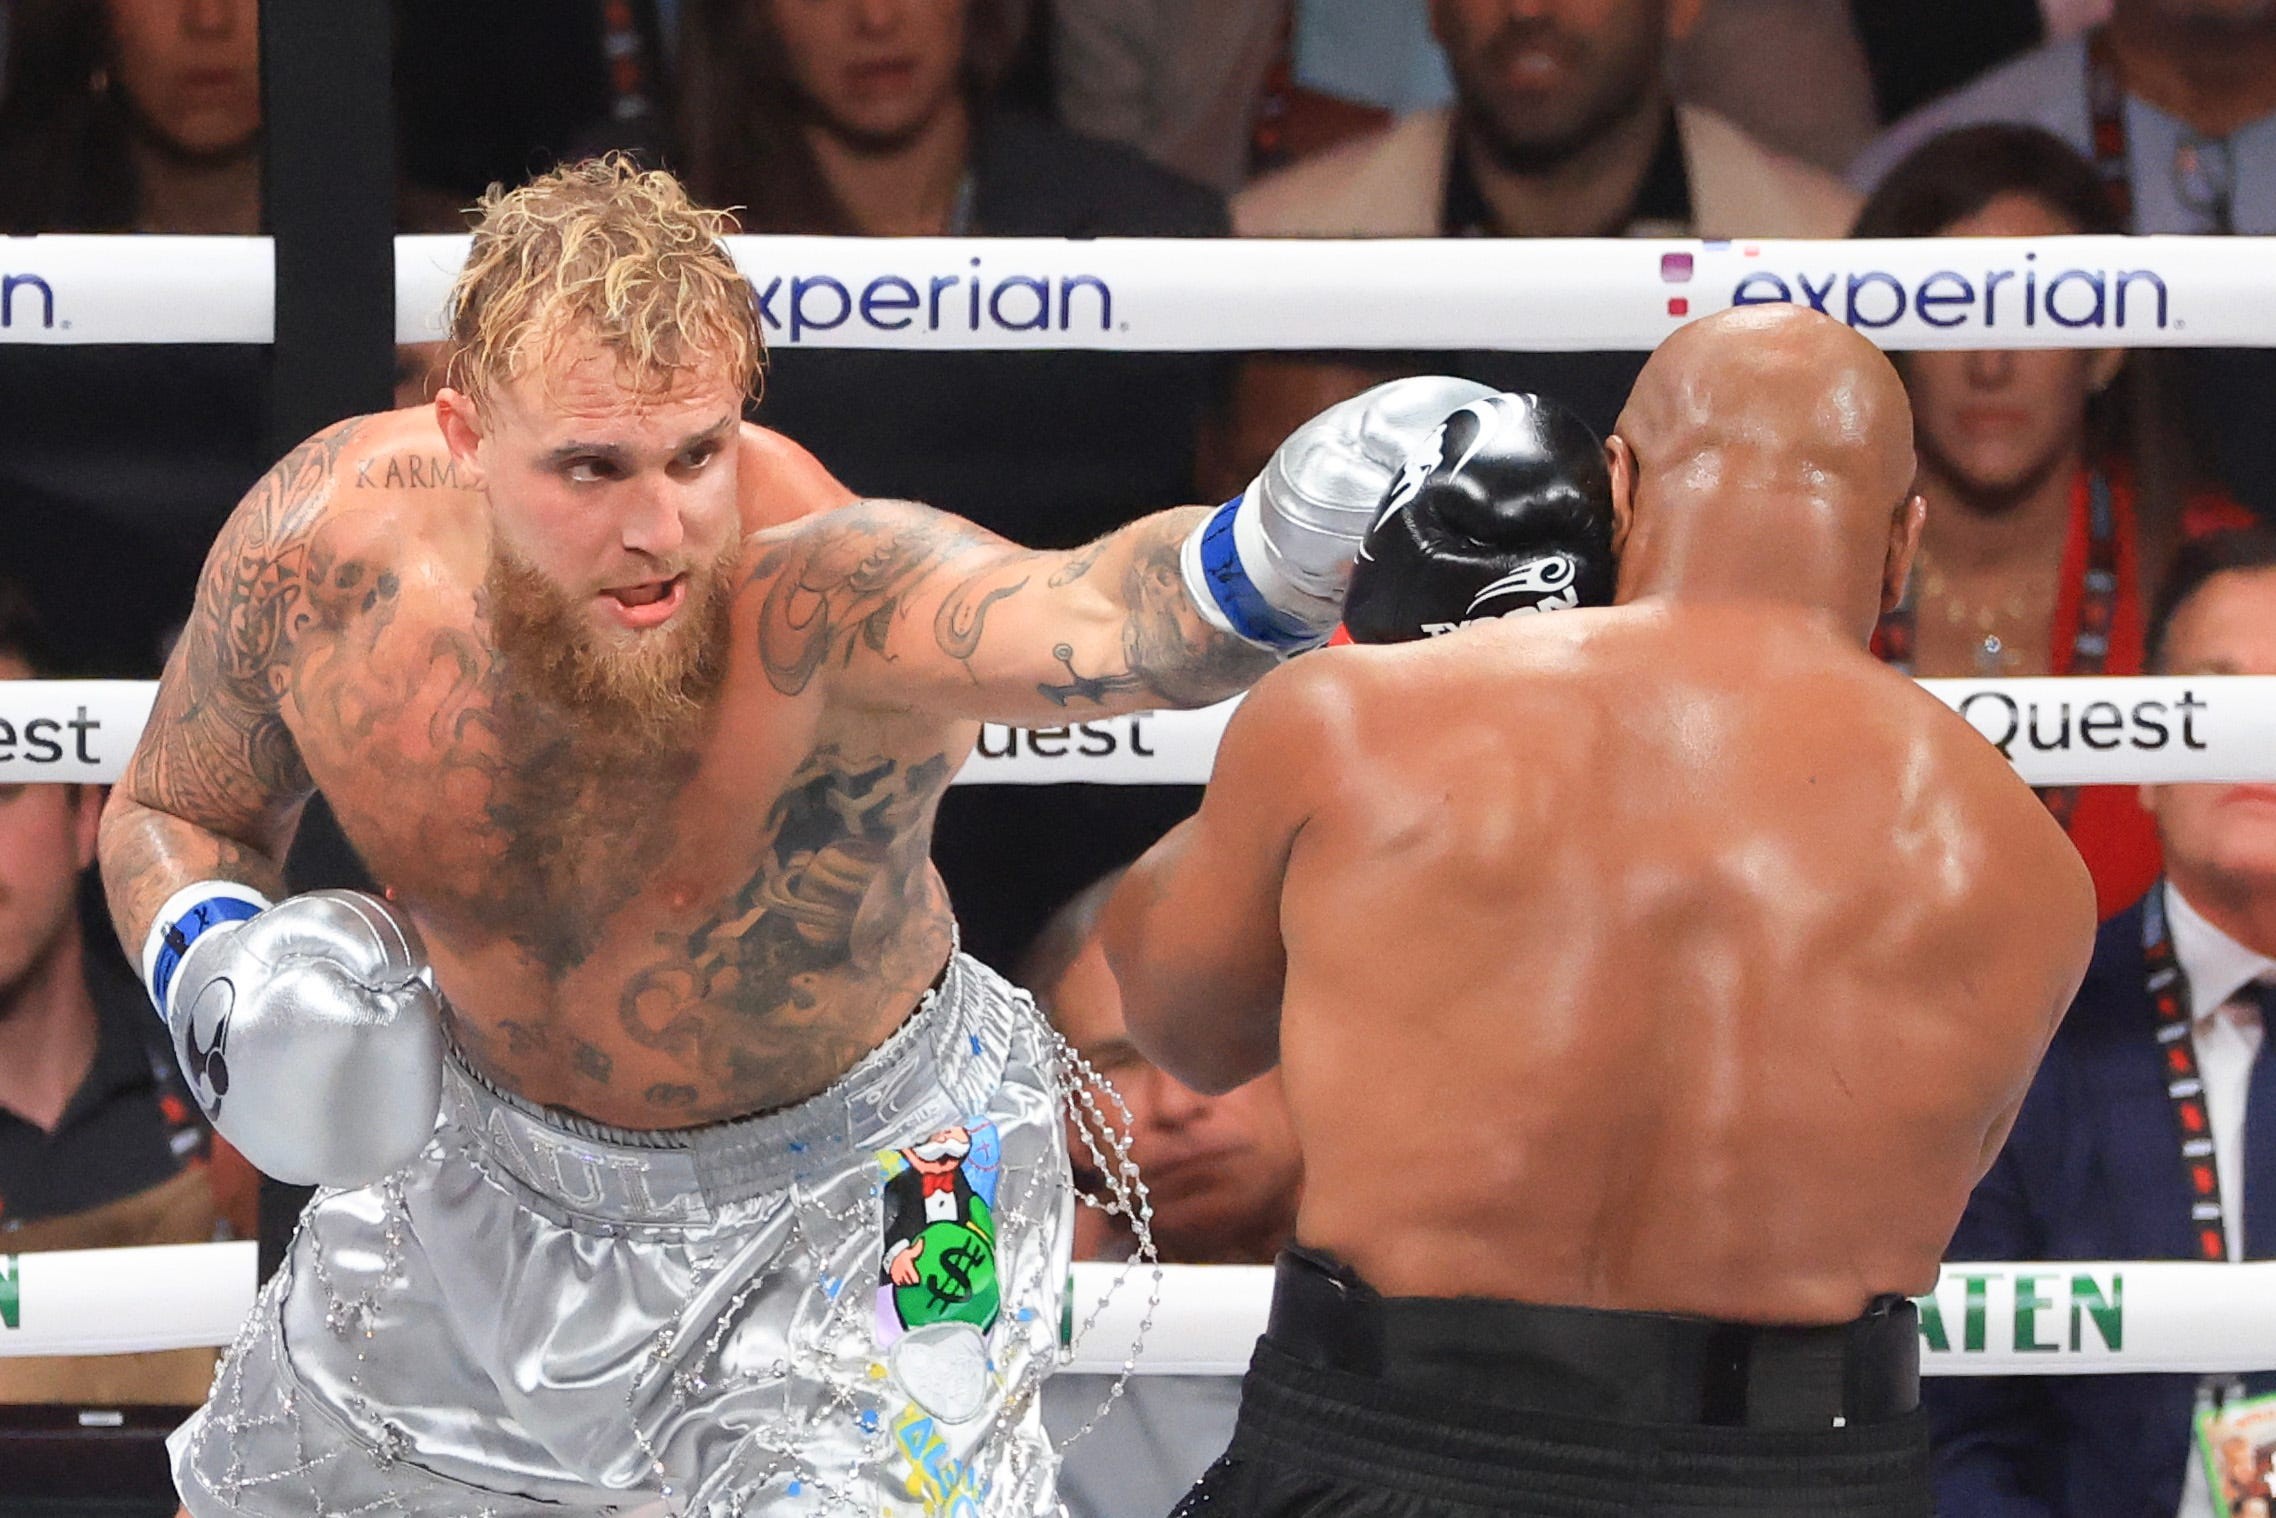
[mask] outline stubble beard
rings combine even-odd
[[[484,582],[494,640],[508,677],[516,687],[570,719],[589,737],[632,758],[663,755],[689,748],[706,722],[727,675],[732,603],[731,580],[742,546],[732,540],[717,557],[690,570],[686,604],[667,625],[635,634],[627,644],[615,646],[595,627],[585,605],[503,545],[495,547]]]

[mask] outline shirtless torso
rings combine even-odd
[[[1875,615],[1901,592],[1921,520],[1905,395],[1888,361],[1848,329],[1806,311],[1761,307],[1695,323],[1655,354],[1609,447],[1621,567],[1617,606],[1478,624],[1426,643],[1327,650],[1263,680],[1230,723],[1201,812],[1130,871],[1106,915],[1107,943],[1137,1043],[1188,1083],[1221,1089],[1279,1062],[1307,1165],[1298,1240],[1340,1256],[1386,1295],[1483,1297],[1774,1324],[1842,1323],[1880,1296],[1927,1290],[1969,1193],[1995,1155],[2091,952],[2095,904],[2084,866],[2044,807],[1965,721],[1865,652]]]
[[[1329,747],[1303,765],[1281,914],[1289,964],[1279,1039],[1284,1079],[1309,1166],[1298,1237],[1348,1260],[1387,1294],[1485,1296],[1783,1322],[1847,1320],[1875,1295],[1926,1290],[1970,1189],[1992,1158],[2077,979],[2066,925],[2092,910],[2062,832],[1980,736],[1909,682],[1775,612],[1619,610],[1501,623],[1460,641],[1343,652],[1284,677],[1304,689],[1275,704]],[[1276,746],[1301,752],[1307,739],[1277,722]]]
[[[1029,554],[954,518],[900,503],[861,503],[794,443],[746,423],[734,440],[745,546],[735,585],[727,679],[694,745],[664,758],[627,749],[534,700],[500,660],[484,603],[489,514],[452,460],[430,408],[349,421],[294,451],[252,492],[218,542],[191,622],[105,839],[122,931],[131,941],[184,870],[260,880],[312,788],[320,788],[375,878],[419,926],[449,1005],[450,1032],[477,1066],[521,1096],[625,1127],[679,1127],[776,1107],[819,1091],[902,1021],[951,952],[951,908],[927,856],[936,802],[978,733],[973,717],[1061,721],[1068,705],[1110,711],[1221,697],[1265,666],[1266,657],[1208,633],[1174,592],[1176,548],[1194,513],[1164,513],[1079,553]],[[1133,607],[1129,585],[1172,590]]]

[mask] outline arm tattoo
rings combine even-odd
[[[802,692],[821,669],[866,656],[890,660],[889,637],[901,618],[931,610],[933,647],[963,667],[972,684],[1053,704],[1125,710],[1205,704],[1244,689],[1276,659],[1205,623],[1184,587],[1179,554],[1198,514],[1187,510],[1149,516],[1069,556],[1025,551],[956,518],[899,503],[867,503],[831,515],[762,556],[752,576],[767,583],[760,613],[759,648],[770,682],[787,694]],[[1044,560],[1056,560],[1048,575],[1038,578]]]
[[[910,591],[958,550],[956,524],[947,518],[876,503],[864,503],[830,515],[827,529],[803,533],[764,554],[753,570],[753,581],[769,581],[760,611],[759,650],[770,682],[786,695],[802,692],[825,663],[849,661],[858,647],[884,657],[887,633]]]
[[[198,595],[104,833],[103,859],[121,937],[132,944],[169,893],[191,879],[226,877],[275,895],[283,889],[277,852],[312,784],[279,708],[294,645],[311,625],[394,596],[391,580],[337,559],[314,540],[341,452],[360,427],[354,420],[321,433],[286,456],[249,492],[217,539],[202,575]]]
[[[1277,663],[1277,656],[1214,628],[1202,618],[1186,588],[1180,562],[1183,543],[1195,520],[1192,513],[1178,512],[1151,516],[1123,530],[1132,540],[1123,574],[1121,650],[1131,680],[1160,704],[1179,707],[1209,704],[1245,689]]]

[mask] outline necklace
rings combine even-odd
[[[1917,604],[1948,627],[1963,629],[1974,644],[1973,659],[1979,676],[1990,677],[2013,674],[2022,661],[2020,646],[2028,643],[2030,631],[2050,624],[2060,566],[2053,560],[2047,561],[2045,574],[2036,570],[2026,577],[2008,579],[2009,588],[1996,599],[1980,602],[1957,591],[1940,567],[1923,553],[1917,565]]]

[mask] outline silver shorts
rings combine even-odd
[[[453,1065],[435,1138],[417,1161],[372,1188],[320,1193],[219,1372],[209,1402],[171,1441],[178,1491],[194,1515],[520,1515],[661,1510],[672,1513],[987,1518],[1055,1513],[1053,1455],[1040,1423],[1038,1388],[1058,1349],[1071,1229],[1062,1050],[1025,995],[961,954],[907,1024],[834,1086],[794,1109],[671,1135],[612,1130],[516,1101]]]

